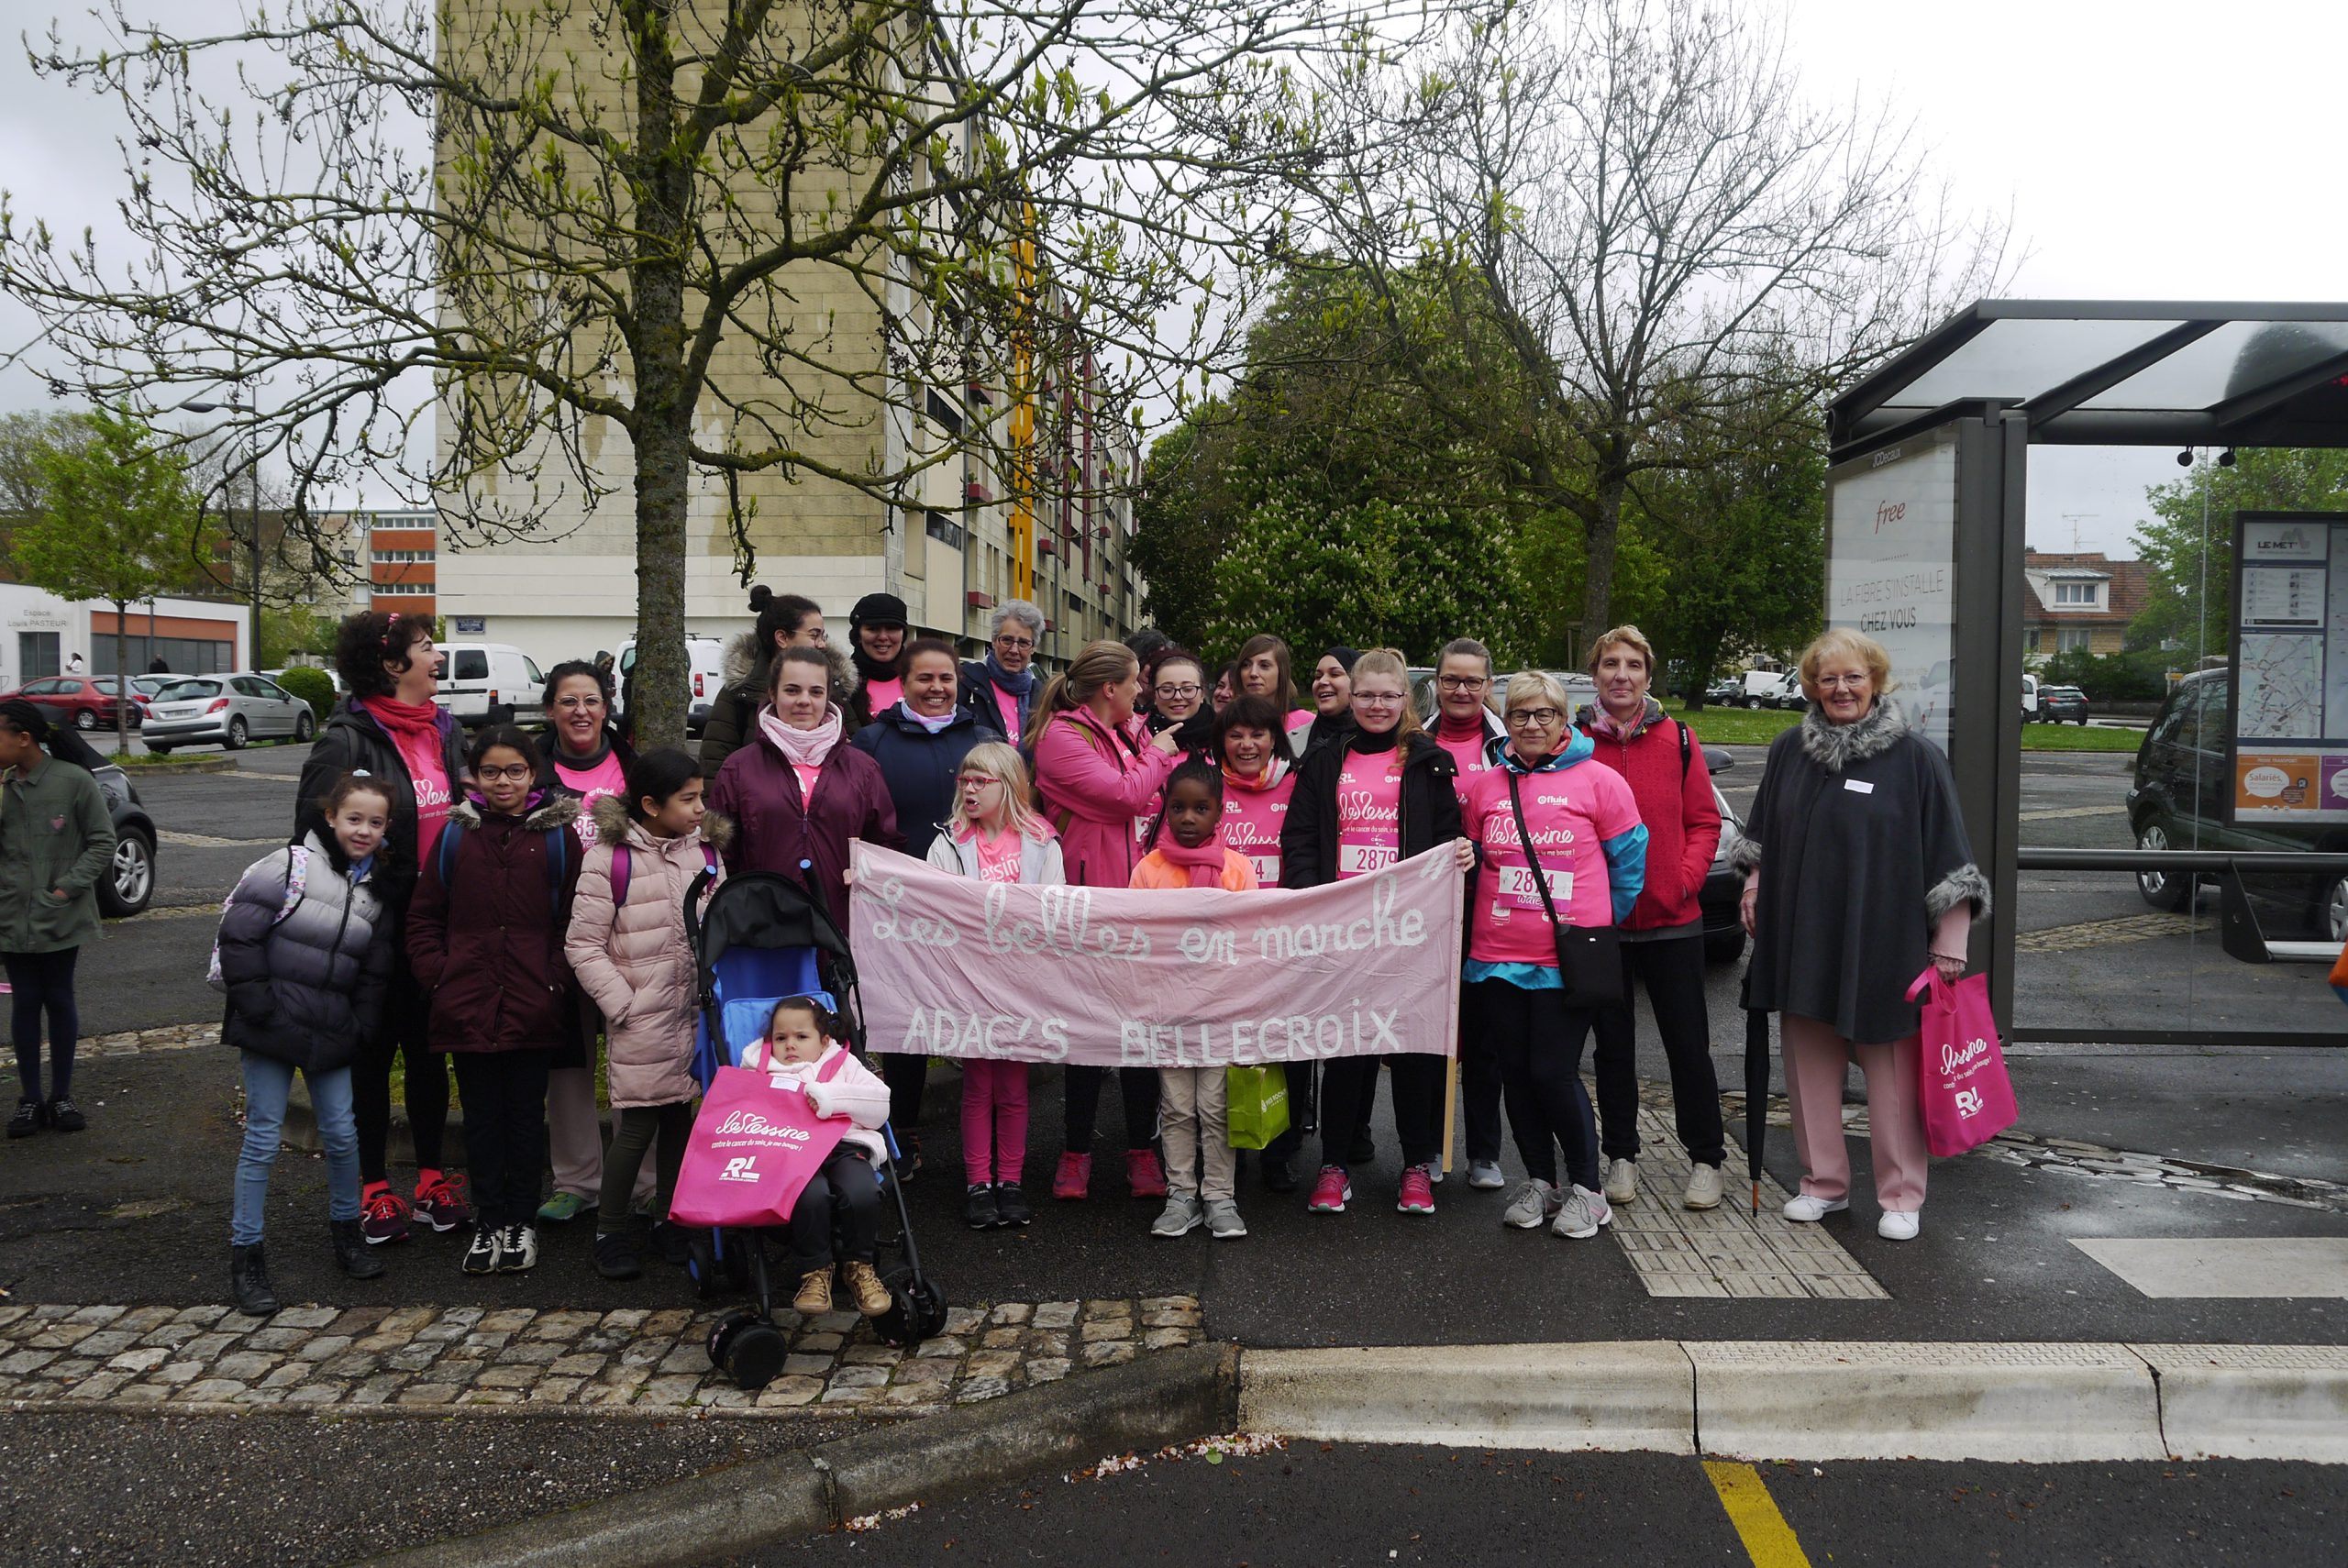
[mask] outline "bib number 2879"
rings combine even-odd
[[[1339,874],[1346,876],[1361,875],[1379,870],[1395,864],[1399,857],[1398,847],[1391,845],[1345,844],[1340,845]]]

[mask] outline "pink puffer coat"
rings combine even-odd
[[[705,867],[703,843],[722,846],[731,830],[725,818],[705,814],[701,832],[672,839],[657,838],[629,820],[624,801],[604,796],[593,807],[598,841],[583,856],[564,952],[575,977],[605,1019],[610,1105],[616,1109],[690,1102],[700,1091],[689,1070],[695,1039],[695,968],[681,917],[685,894]],[[625,907],[615,909],[612,893],[613,845],[625,842],[630,853]]]

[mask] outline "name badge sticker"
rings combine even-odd
[[[1854,778],[1846,778],[1844,782],[1844,787],[1849,791],[1863,794],[1871,794],[1875,788],[1874,782]]]

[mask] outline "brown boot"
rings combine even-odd
[[[895,1303],[871,1262],[849,1261],[842,1265],[844,1279],[861,1313],[868,1318],[879,1317],[890,1311]]]
[[[833,1310],[832,1269],[825,1267],[812,1271],[803,1275],[792,1303],[794,1309],[804,1315],[818,1315]]]

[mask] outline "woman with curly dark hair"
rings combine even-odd
[[[368,610],[344,619],[335,643],[336,668],[350,695],[327,720],[301,770],[294,840],[330,831],[319,805],[346,774],[360,773],[386,783],[393,805],[382,850],[382,895],[389,907],[395,967],[378,1037],[362,1042],[352,1073],[352,1097],[360,1146],[362,1231],[371,1245],[404,1240],[412,1218],[443,1232],[471,1223],[462,1176],[443,1170],[442,1148],[449,1096],[447,1061],[427,1050],[426,999],[404,959],[404,927],[420,859],[431,853],[465,778],[462,731],[456,720],[435,703],[440,661],[428,619]],[[390,1107],[390,1072],[394,1052],[404,1059],[404,1098],[418,1167],[412,1203],[390,1186],[386,1165]]]

